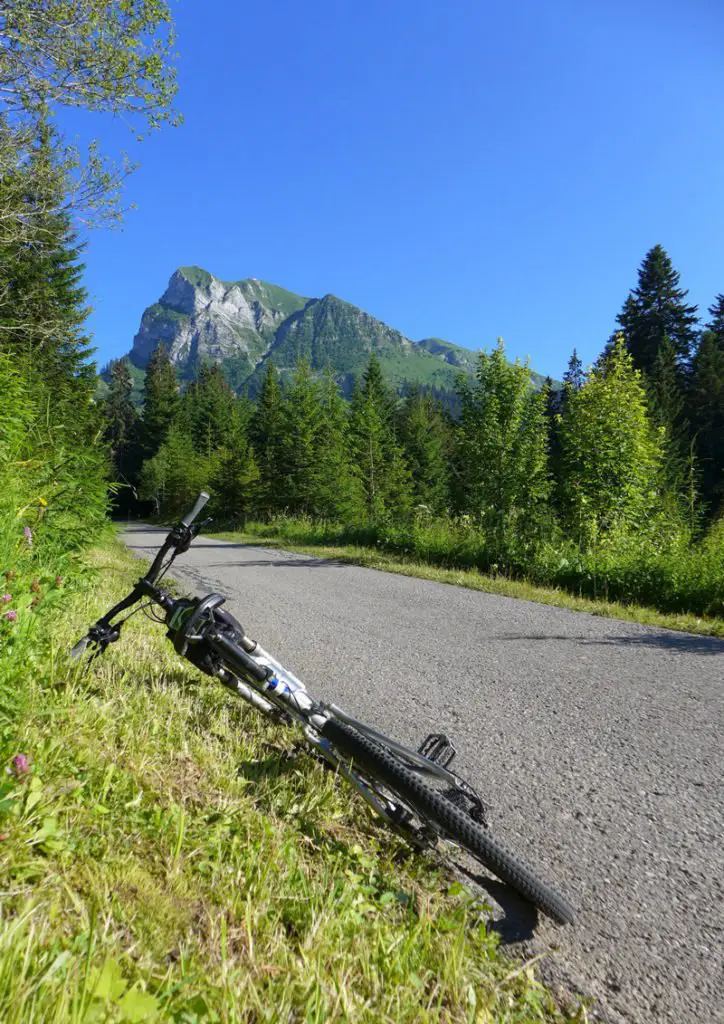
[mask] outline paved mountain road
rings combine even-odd
[[[175,566],[174,575],[196,592],[220,590],[247,630],[319,694],[414,746],[433,729],[447,732],[457,744],[459,768],[493,805],[493,831],[569,897],[579,913],[575,927],[557,928],[527,912],[499,883],[487,889],[508,911],[500,930],[525,941],[524,951],[553,950],[544,973],[554,984],[593,995],[604,1018],[613,1022],[724,1022],[724,799],[722,765],[724,750],[724,641],[671,632],[280,551],[200,538]],[[123,539],[138,556],[150,557],[161,540],[158,530],[130,526]]]

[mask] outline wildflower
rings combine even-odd
[[[3,603],[9,603],[12,599],[12,595],[8,593],[4,593],[0,599]]]
[[[46,507],[47,505],[47,500],[41,496],[38,499],[38,500],[41,506]]]
[[[32,540],[33,536],[32,531],[27,525],[24,529],[24,536],[26,541],[28,545],[32,545]]]
[[[0,841],[4,841],[8,839],[9,837],[9,833],[0,833]]]
[[[9,621],[15,621],[17,618],[17,613],[15,610],[11,610],[4,613],[4,617]]]
[[[27,756],[23,754],[17,754],[12,760],[12,771],[16,778],[22,779],[29,774],[30,770],[29,762]]]

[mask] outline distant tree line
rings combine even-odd
[[[218,520],[237,523],[283,514],[355,524],[401,523],[415,516],[468,517],[500,555],[525,550],[560,529],[585,548],[609,535],[686,531],[693,536],[719,512],[724,494],[724,295],[717,296],[705,325],[701,326],[666,252],[658,245],[645,256],[637,282],[618,318],[619,326],[594,366],[585,371],[574,349],[561,389],[534,390],[529,368],[506,360],[502,342],[491,353],[480,353],[475,379],[459,378],[454,416],[436,396],[413,388],[402,398],[388,388],[374,352],[348,403],[341,397],[331,370],[317,380],[302,360],[291,382],[283,389],[270,362],[256,403],[234,392],[218,365],[204,366],[182,394],[166,349],[158,346],[147,368],[142,409],[137,410],[131,399],[132,381],[124,361],[112,364],[105,413],[116,479],[131,486],[162,517],[181,512],[201,487],[211,488]]]

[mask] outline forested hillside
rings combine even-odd
[[[132,403],[132,379],[124,362],[114,364],[104,411],[122,508],[139,499],[152,513],[169,519],[187,506],[200,487],[211,489],[215,518],[224,525],[283,516],[337,524],[352,535],[394,546],[446,564],[468,565],[676,611],[719,614],[724,590],[721,513],[724,474],[724,296],[717,296],[701,324],[664,249],[657,245],[644,257],[636,283],[617,318],[620,328],[603,347],[597,363],[585,371],[574,350],[560,390],[535,388],[529,367],[507,361],[502,344],[478,356],[475,377],[459,374],[455,417],[433,395],[414,388],[402,398],[387,384],[378,353],[373,351],[347,402],[340,396],[332,367],[319,379],[320,360],[335,353],[306,350],[291,378],[281,383],[274,362],[267,360],[256,401],[236,395],[219,365],[204,365],[182,394],[166,345],[157,346],[147,367],[140,413]]]
[[[329,368],[343,391],[349,397],[356,377],[363,372],[371,352],[377,355],[386,380],[399,394],[416,385],[444,397],[448,406],[456,407],[453,396],[457,374],[474,374],[476,353],[435,337],[416,342],[356,306],[333,295],[308,299],[272,284],[254,279],[225,281],[196,266],[177,268],[160,300],[145,310],[131,350],[124,360],[135,382],[148,364],[156,347],[163,342],[182,385],[199,374],[204,365],[218,364],[234,389],[257,396],[268,364],[273,362],[283,382],[290,379],[299,360],[306,360],[315,376]],[[106,383],[110,376],[111,364],[101,374]],[[533,371],[533,378],[540,387],[544,379]]]

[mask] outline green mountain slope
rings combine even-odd
[[[145,367],[157,343],[166,345],[181,379],[191,379],[204,362],[219,362],[234,386],[255,393],[269,359],[285,378],[292,372],[299,358],[305,358],[318,373],[330,364],[344,392],[349,392],[354,376],[362,373],[373,350],[379,357],[388,380],[400,391],[414,383],[443,392],[453,392],[458,374],[473,375],[476,363],[476,353],[438,338],[427,338],[417,343],[359,308],[330,294],[320,298],[307,298],[270,283],[253,279],[231,281],[220,279],[198,266],[177,268],[161,298],[144,312],[128,359],[137,370]]]

